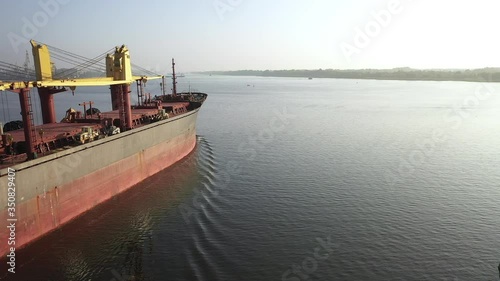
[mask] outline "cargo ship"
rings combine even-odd
[[[20,102],[23,128],[1,133],[0,154],[0,222],[15,225],[15,243],[7,243],[13,232],[4,227],[0,234],[0,255],[4,257],[14,248],[19,249],[66,223],[99,204],[128,189],[150,176],[170,166],[189,154],[196,145],[196,127],[197,115],[208,94],[197,92],[177,92],[176,85],[175,63],[172,58],[172,93],[165,94],[165,76],[133,76],[129,51],[126,46],[117,47],[105,57],[106,77],[73,79],[56,79],[53,75],[53,67],[48,46],[31,40],[36,78],[32,81],[0,81],[0,90],[18,93]],[[110,91],[112,111],[100,112],[94,108],[92,102],[84,103],[84,112],[70,108],[63,120],[57,123],[54,105],[54,94],[86,86],[109,86]],[[35,87],[39,95],[43,124],[34,125],[31,92]],[[144,84],[150,79],[162,79],[162,92],[153,97],[144,93]],[[136,105],[131,105],[131,86],[136,83],[138,99]]]

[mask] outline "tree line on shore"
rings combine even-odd
[[[248,70],[226,71],[214,71],[204,72],[205,74],[216,75],[251,76],[276,77],[332,78],[355,79],[403,80],[414,80],[437,81],[460,81],[483,82],[500,82],[500,68],[487,68],[477,69],[455,70],[442,70],[438,69],[432,70],[423,70],[407,68],[397,68],[393,69],[366,69],[350,70],[328,69],[306,70]]]

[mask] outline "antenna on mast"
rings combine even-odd
[[[177,95],[176,86],[177,82],[176,81],[175,66],[175,62],[173,57],[172,59],[172,78],[173,82],[172,95],[175,96]]]

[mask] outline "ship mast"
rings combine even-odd
[[[173,82],[172,95],[175,96],[177,95],[176,86],[177,82],[176,82],[175,65],[174,58],[172,58],[172,78]]]

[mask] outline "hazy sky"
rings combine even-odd
[[[0,46],[0,61],[23,64],[25,50],[29,48],[28,39],[34,39],[88,57],[94,57],[117,45],[126,44],[130,49],[133,62],[141,66],[166,72],[171,57],[175,57],[180,71],[260,69],[375,68],[390,68],[407,66],[417,68],[473,68],[500,66],[500,0],[459,1],[445,0],[432,1],[428,0],[311,0],[307,1],[291,0],[145,0],[141,1],[121,0],[46,0],[34,1],[4,0],[2,4],[2,22]]]

